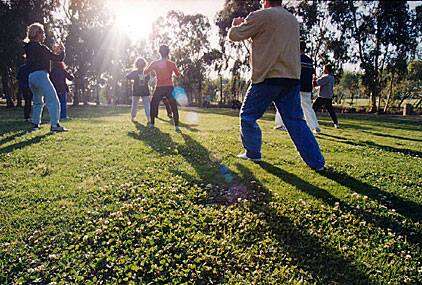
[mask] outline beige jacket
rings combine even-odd
[[[228,36],[231,41],[239,41],[251,39],[252,43],[252,49],[250,57],[250,62],[252,70],[252,83],[259,83],[268,78],[283,78],[300,79],[301,66],[300,63],[300,48],[299,39],[300,37],[299,24],[295,16],[282,7],[270,7],[272,8],[263,9],[250,13],[242,24],[229,30]]]

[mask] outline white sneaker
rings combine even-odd
[[[339,129],[339,127],[340,129],[339,124],[334,124],[334,128]]]
[[[263,160],[260,158],[250,158],[245,154],[247,153],[243,153],[238,155],[237,156],[237,157],[242,159],[249,160],[256,162],[259,162]]]
[[[317,134],[321,133],[321,129],[320,128],[316,128],[311,131],[315,134]]]
[[[180,128],[177,126],[176,125],[175,130],[178,134],[179,133],[181,132]]]
[[[274,129],[282,131],[287,131],[286,127],[284,126],[275,126]]]

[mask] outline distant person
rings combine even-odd
[[[151,124],[150,101],[150,92],[148,83],[150,79],[150,75],[143,73],[146,66],[146,61],[142,58],[136,58],[134,65],[135,69],[125,76],[127,79],[133,81],[132,88],[132,97],[131,114],[131,118],[133,122],[136,120],[137,110],[140,96],[142,100],[144,106],[144,109],[148,124],[149,125]]]
[[[74,76],[67,71],[64,62],[54,62],[50,75],[50,78],[56,90],[60,103],[60,120],[64,120],[68,119],[67,112],[67,96],[69,92],[69,88],[65,80],[74,81]]]
[[[301,105],[304,115],[304,117],[309,127],[315,134],[320,133],[320,130],[317,118],[315,112],[312,107],[312,102],[313,74],[315,73],[312,59],[305,54],[306,47],[306,43],[304,41],[300,41],[301,65],[300,89],[301,99]],[[277,110],[276,115],[276,129],[286,130],[280,114]]]
[[[339,128],[338,120],[334,109],[332,104],[334,93],[334,86],[335,80],[332,74],[332,67],[329,65],[324,65],[324,75],[317,79],[314,77],[313,83],[314,87],[319,86],[319,94],[317,98],[313,104],[313,108],[316,113],[322,105],[329,113],[334,124],[334,128]]]
[[[178,132],[180,132],[179,125],[179,117],[177,103],[175,99],[172,95],[174,88],[172,77],[173,75],[180,76],[180,72],[177,67],[175,63],[169,60],[169,56],[170,50],[168,46],[164,45],[159,47],[159,52],[161,56],[161,59],[153,62],[149,65],[145,71],[146,74],[153,72],[156,74],[157,79],[156,86],[151,103],[151,127],[154,127],[155,119],[157,117],[159,105],[160,101],[164,98],[168,100],[172,113],[174,121],[175,129]]]
[[[51,132],[61,132],[68,130],[59,124],[60,106],[56,91],[49,77],[50,67],[50,61],[62,62],[65,56],[64,47],[62,44],[55,46],[55,52],[53,52],[46,46],[42,44],[45,40],[45,34],[43,25],[39,23],[34,23],[27,27],[27,36],[25,50],[27,62],[29,69],[29,86],[33,95],[33,111],[32,118],[33,130],[39,129],[41,121],[44,99],[50,116]]]
[[[24,101],[24,120],[28,122],[31,122],[31,117],[32,93],[29,87],[28,79],[30,71],[27,62],[19,67],[16,77],[18,81],[19,93],[22,94]]]
[[[299,24],[295,16],[282,7],[282,0],[263,0],[263,9],[250,13],[246,19],[240,18],[235,18],[229,31],[228,36],[230,40],[235,41],[251,40],[251,55],[252,83],[247,92],[240,112],[241,130],[241,139],[246,152],[238,155],[239,158],[257,161],[261,160],[262,133],[257,122],[262,116],[270,104],[274,102],[298,151],[303,159],[311,168],[319,171],[323,169],[325,162],[315,138],[305,122],[300,100],[300,77],[301,67],[300,63]]]

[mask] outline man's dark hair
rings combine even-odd
[[[306,42],[304,41],[300,41],[300,51],[305,52],[306,48]]]
[[[332,73],[333,69],[332,65],[330,64],[326,64],[325,67],[330,74]]]
[[[281,6],[282,4],[282,0],[269,0],[267,1],[271,4],[269,5],[276,6]]]
[[[159,52],[162,57],[168,57],[169,53],[170,53],[170,50],[168,46],[166,45],[161,45],[159,48]]]

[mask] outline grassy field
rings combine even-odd
[[[420,284],[422,280],[421,248],[422,234],[422,121],[420,117],[406,118],[368,115],[340,116],[341,129],[333,129],[326,116],[321,118],[323,134],[317,136],[329,166],[323,174],[313,172],[301,161],[287,134],[272,129],[274,115],[268,114],[262,121],[264,162],[259,164],[238,160],[235,156],[241,149],[237,114],[230,110],[184,110],[181,114],[182,134],[175,133],[167,119],[159,120],[155,130],[146,129],[141,112],[140,123],[130,123],[128,107],[91,107],[70,108],[71,121],[65,123],[71,132],[51,135],[47,124],[34,133],[27,133],[30,127],[21,121],[21,111],[0,109],[0,284],[140,284],[196,283],[201,284],[227,283],[232,284]]]

